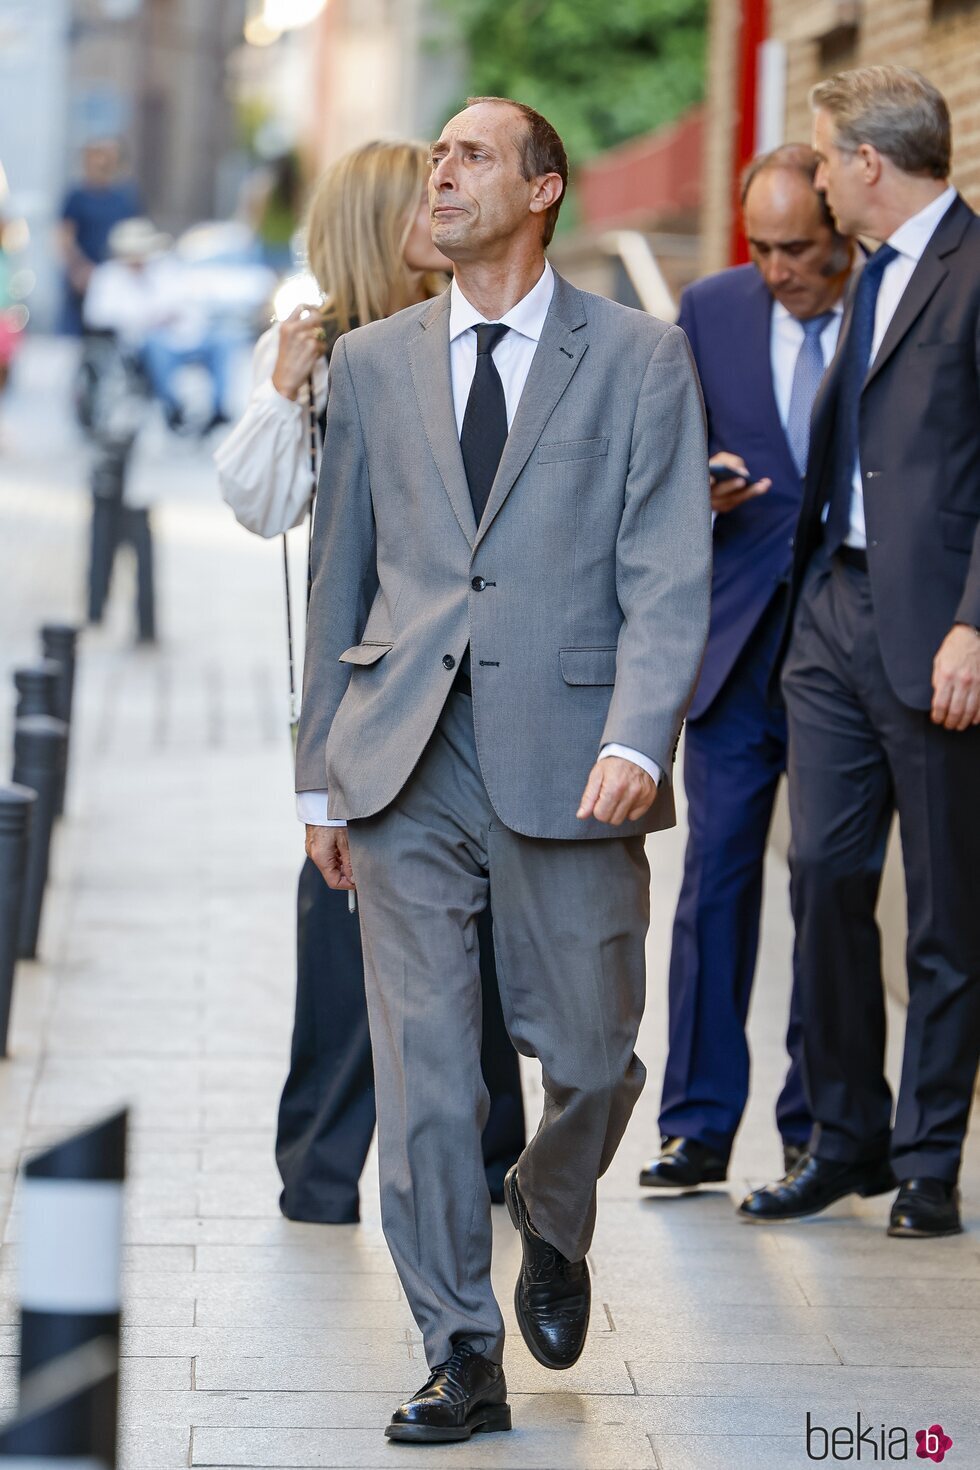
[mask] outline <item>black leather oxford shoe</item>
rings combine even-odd
[[[695,1140],[682,1137],[663,1137],[660,1156],[648,1163],[640,1173],[639,1182],[641,1186],[653,1188],[694,1188],[703,1184],[724,1182],[727,1176],[728,1160]]]
[[[891,1211],[887,1235],[899,1238],[925,1238],[957,1234],[962,1232],[959,1204],[959,1191],[955,1185],[936,1178],[923,1177],[903,1180]]]
[[[759,1223],[777,1223],[801,1218],[818,1213],[849,1194],[870,1197],[895,1189],[896,1181],[888,1161],[854,1164],[823,1160],[804,1154],[798,1165],[782,1179],[749,1194],[737,1209],[741,1219]]]
[[[585,1260],[571,1262],[539,1235],[532,1225],[518,1185],[516,1164],[509,1170],[505,1180],[505,1199],[512,1221],[522,1239],[523,1263],[515,1289],[515,1310],[522,1335],[533,1356],[546,1367],[557,1370],[571,1367],[578,1359],[584,1346],[590,1318],[591,1288],[588,1266]]]
[[[502,1367],[477,1353],[465,1342],[457,1347],[448,1361],[434,1368],[428,1380],[413,1397],[398,1407],[385,1431],[386,1437],[395,1441],[434,1443],[468,1440],[473,1433],[511,1430],[511,1409],[506,1400],[506,1384]]]

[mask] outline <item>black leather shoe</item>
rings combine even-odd
[[[511,1409],[506,1401],[506,1384],[502,1366],[476,1353],[466,1342],[457,1347],[448,1361],[434,1368],[428,1380],[413,1397],[398,1407],[385,1431],[386,1437],[396,1441],[435,1443],[468,1440],[473,1433],[511,1430]]]
[[[784,1142],[783,1147],[784,1175],[788,1174],[796,1168],[807,1151],[807,1145]]]
[[[899,1238],[925,1238],[962,1233],[959,1203],[960,1197],[958,1188],[954,1184],[935,1178],[923,1177],[903,1180],[891,1211],[887,1235]]]
[[[523,1263],[515,1288],[515,1310],[522,1335],[533,1356],[546,1367],[557,1370],[569,1368],[577,1361],[583,1349],[589,1324],[591,1301],[591,1286],[587,1261],[571,1262],[539,1235],[532,1225],[518,1185],[516,1164],[509,1170],[505,1179],[505,1198],[512,1222],[522,1237]]]
[[[694,1188],[702,1184],[724,1182],[727,1176],[728,1160],[695,1140],[681,1137],[663,1137],[660,1156],[646,1165],[639,1175],[639,1184],[644,1187],[659,1188]]]
[[[739,1217],[750,1222],[773,1223],[798,1219],[818,1213],[842,1198],[855,1193],[862,1197],[871,1197],[893,1190],[897,1184],[888,1161],[854,1164],[822,1160],[805,1153],[796,1167],[782,1179],[749,1194],[738,1208]]]

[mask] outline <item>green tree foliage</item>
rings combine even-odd
[[[509,95],[540,110],[560,131],[573,165],[625,140],[650,131],[678,116],[702,97],[707,0],[441,0],[455,19],[469,55],[468,87],[472,95]]]

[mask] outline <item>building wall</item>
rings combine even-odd
[[[942,90],[951,108],[954,131],[954,181],[975,208],[980,204],[980,0],[769,0],[770,35],[787,46],[786,140],[807,140],[810,132],[809,87],[826,75],[858,64],[889,63],[912,66],[924,73]],[[713,0],[708,76],[709,126],[706,155],[702,267],[707,272],[727,265],[732,190],[731,142],[739,0]]]
[[[221,164],[234,145],[234,109],[226,79],[227,57],[241,37],[245,0],[146,0],[124,8],[130,13],[119,19],[103,0],[73,0],[69,47],[70,122],[66,144],[66,173],[75,172],[79,147],[94,136],[118,134],[126,144],[129,166],[139,181],[151,212],[162,226],[175,231],[220,212],[229,202],[221,196]]]
[[[450,19],[437,0],[330,0],[311,40],[316,52],[315,77],[308,135],[309,153],[316,169],[347,151],[375,137],[413,137],[425,140],[437,136],[463,89],[464,66]]]

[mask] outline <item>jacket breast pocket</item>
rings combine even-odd
[[[350,647],[339,656],[338,662],[361,667],[369,666],[378,662],[394,645],[390,642],[367,642]]]
[[[939,517],[943,544],[948,548],[968,553],[972,552],[977,525],[977,517],[970,514],[946,510],[940,512]]]
[[[940,356],[947,355],[955,357],[962,357],[972,354],[972,343],[968,340],[941,340],[921,341],[917,344],[920,351],[933,355]]]
[[[537,463],[549,463],[593,459],[608,455],[609,441],[608,437],[587,439],[549,442],[539,444],[535,458]]]
[[[566,684],[574,686],[612,686],[616,682],[616,647],[599,647],[595,648],[563,648],[559,653],[562,678]]]

